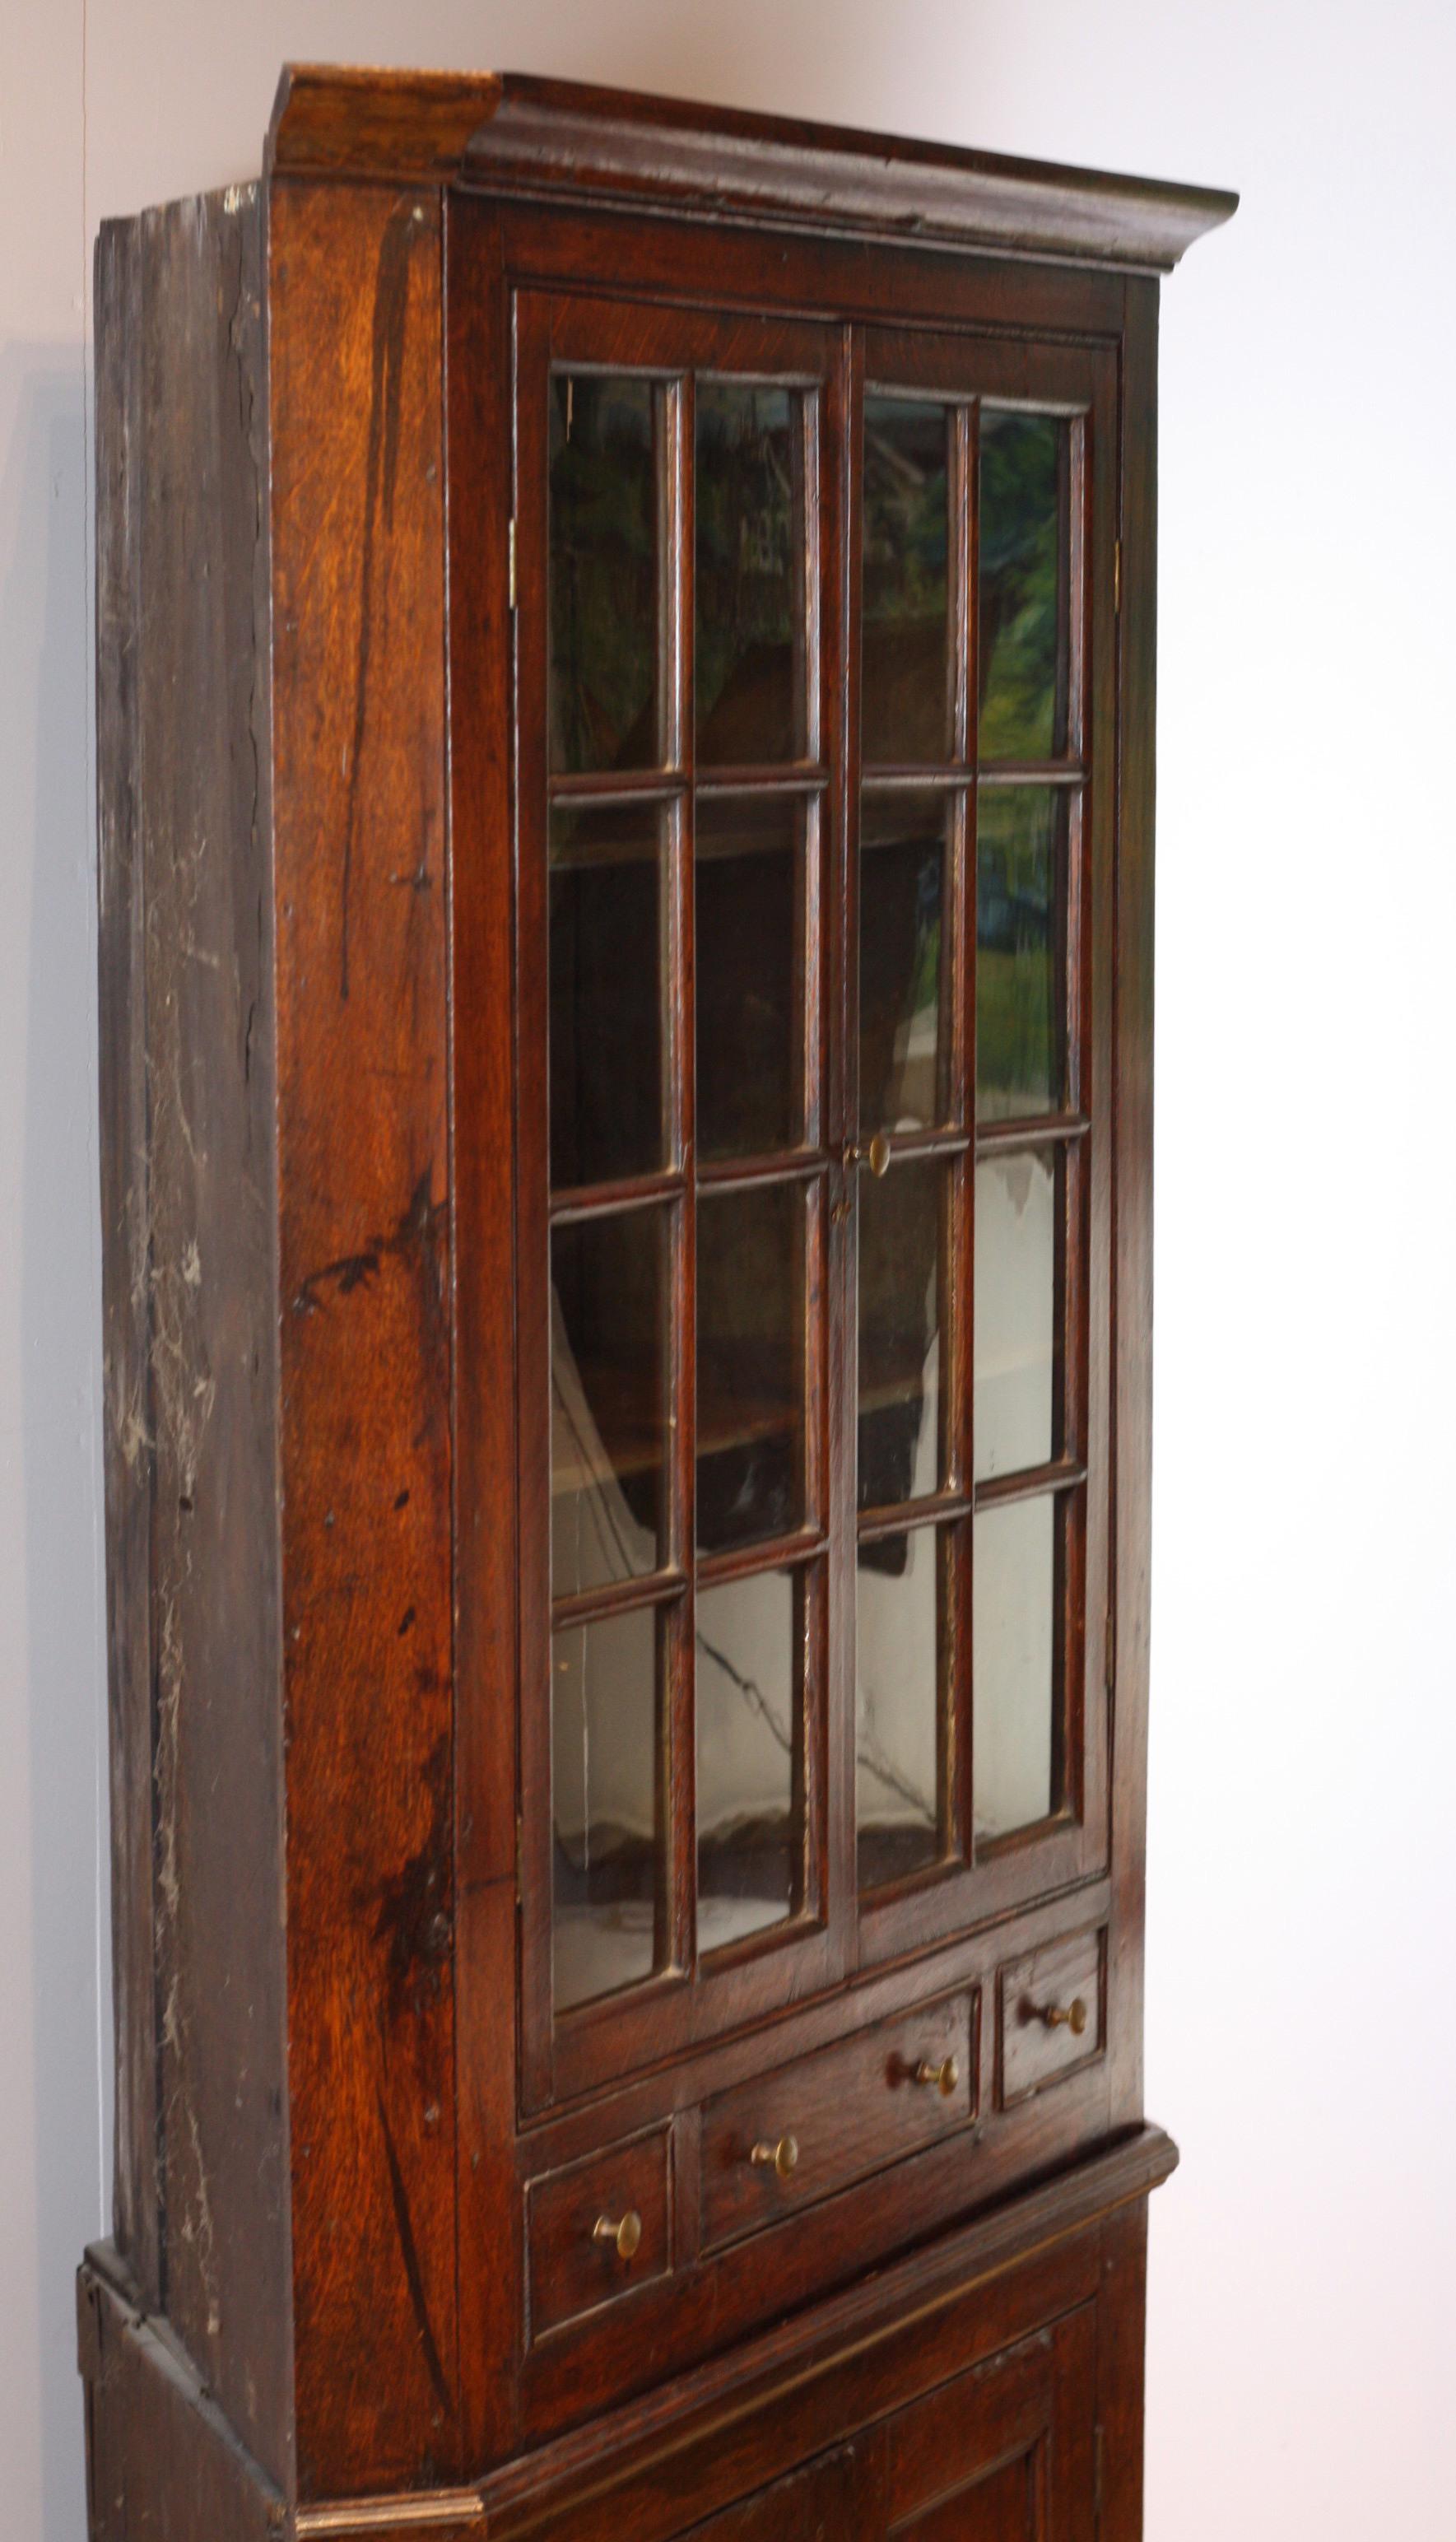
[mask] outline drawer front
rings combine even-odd
[[[671,2266],[668,2130],[662,2129],[529,2184],[527,2195],[531,2338],[536,2339],[667,2275]]]
[[[1094,1930],[1059,1939],[1003,1966],[998,1974],[998,2103],[1003,2110],[1023,2101],[1097,2057],[1103,2051],[1105,1932]]]
[[[966,1989],[892,2023],[883,2024],[719,2097],[703,2109],[701,2131],[702,2239],[706,2251],[763,2228],[969,2125],[977,2115],[980,1990]]]

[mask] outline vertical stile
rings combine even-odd
[[[858,857],[860,762],[860,594],[862,550],[864,346],[861,329],[844,328],[835,379],[836,430],[833,451],[837,548],[822,580],[837,614],[831,652],[841,674],[826,733],[830,765],[831,907],[839,913],[832,935],[827,1137],[831,1156],[829,1188],[837,1211],[830,1247],[832,1290],[838,1315],[837,1333],[831,1329],[830,1408],[832,1455],[828,1516],[829,1865],[830,1921],[836,1959],[846,1970],[857,1964],[855,1596],[856,1576],[857,1192],[846,1151],[858,1134]]]
[[[694,405],[692,373],[675,381],[666,393],[668,425],[665,498],[671,526],[665,554],[675,567],[664,574],[668,751],[686,782],[673,826],[672,930],[667,979],[671,1015],[672,1153],[684,1175],[684,1190],[675,1210],[670,1452],[673,1548],[687,1583],[664,1624],[668,1641],[667,1707],[668,1809],[663,1821],[667,1841],[668,1967],[691,1971],[696,1966],[695,1511],[696,1420],[695,1392],[696,1258],[695,1071],[693,896],[695,737],[693,684],[694,601]]]
[[[546,979],[541,953],[547,926],[547,620],[549,595],[547,429],[551,322],[543,302],[516,303],[517,415],[514,495],[520,585],[527,606],[513,617],[516,687],[516,857],[518,1067],[517,1208],[522,1242],[548,1275],[522,1284],[517,1301],[518,1419],[522,1439],[533,1437],[549,1402],[549,1156]],[[522,1832],[519,1869],[522,1977],[522,2081],[529,2102],[542,2105],[553,2095],[551,1774],[550,1485],[548,1458],[523,1459],[519,1516],[522,1556],[520,1619],[521,1720],[520,1790],[542,1792],[545,1804],[527,1811],[518,1797]]]
[[[978,878],[977,874],[978,787],[973,782],[959,793],[956,811],[957,894],[952,928],[959,993],[956,1002],[958,1123],[967,1133],[967,1147],[955,1169],[960,1179],[961,1261],[954,1319],[960,1347],[951,1380],[961,1460],[952,1480],[969,1497],[973,1491],[974,1456],[977,1043],[976,994]],[[956,654],[959,689],[956,752],[974,773],[979,755],[979,488],[980,408],[973,403],[956,410],[958,504],[956,554],[960,606]],[[975,1859],[974,1782],[973,1625],[974,1521],[966,1517],[955,1528],[956,1671],[950,1691],[959,1733],[951,1760],[954,1782],[951,1810],[961,1857],[970,1865]]]

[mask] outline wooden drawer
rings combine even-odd
[[[527,2195],[531,2339],[535,2339],[667,2275],[671,2266],[668,2131],[662,2129],[529,2183]]]
[[[1100,2056],[1103,2048],[1105,1931],[1088,1930],[1051,1942],[999,1969],[997,1982],[997,2100],[1002,2110],[1025,2100]]]
[[[718,2097],[703,2109],[701,2125],[702,2241],[706,2251],[763,2228],[967,2126],[977,2115],[980,2021],[979,1989],[971,1988],[864,2032]],[[779,2165],[770,2156],[779,2146],[787,2148]]]

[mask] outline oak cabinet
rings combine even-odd
[[[1142,1825],[1146,1652],[1155,277],[1233,198],[530,81],[295,71],[284,80],[260,185],[108,226],[98,251],[99,657],[104,1225],[118,2115],[115,2236],[81,2272],[95,2537],[444,2531],[1077,2537],[1138,2530],[1143,2202],[1175,2157],[1141,2108]]]

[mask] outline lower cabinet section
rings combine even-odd
[[[1161,2131],[1145,2128],[956,2233],[933,2241],[685,2375],[666,2374],[647,2398],[448,2487],[291,2500],[253,2460],[167,2327],[147,2317],[112,2251],[94,2252],[82,2272],[78,2322],[87,2399],[92,2542],[1140,2542],[1146,2195],[1177,2158]],[[577,2251],[577,2214],[619,2228],[622,2199],[639,2199],[645,2240],[660,2149],[649,2134],[636,2150],[641,2172],[562,2174],[544,2187],[543,2250]],[[540,2298],[564,2310],[595,2293],[572,2261],[543,2268]]]
[[[1097,2317],[1090,2303],[1012,2350],[949,2380],[845,2445],[774,2483],[721,2515],[691,2528],[690,2542],[1093,2542],[1096,2518]]]

